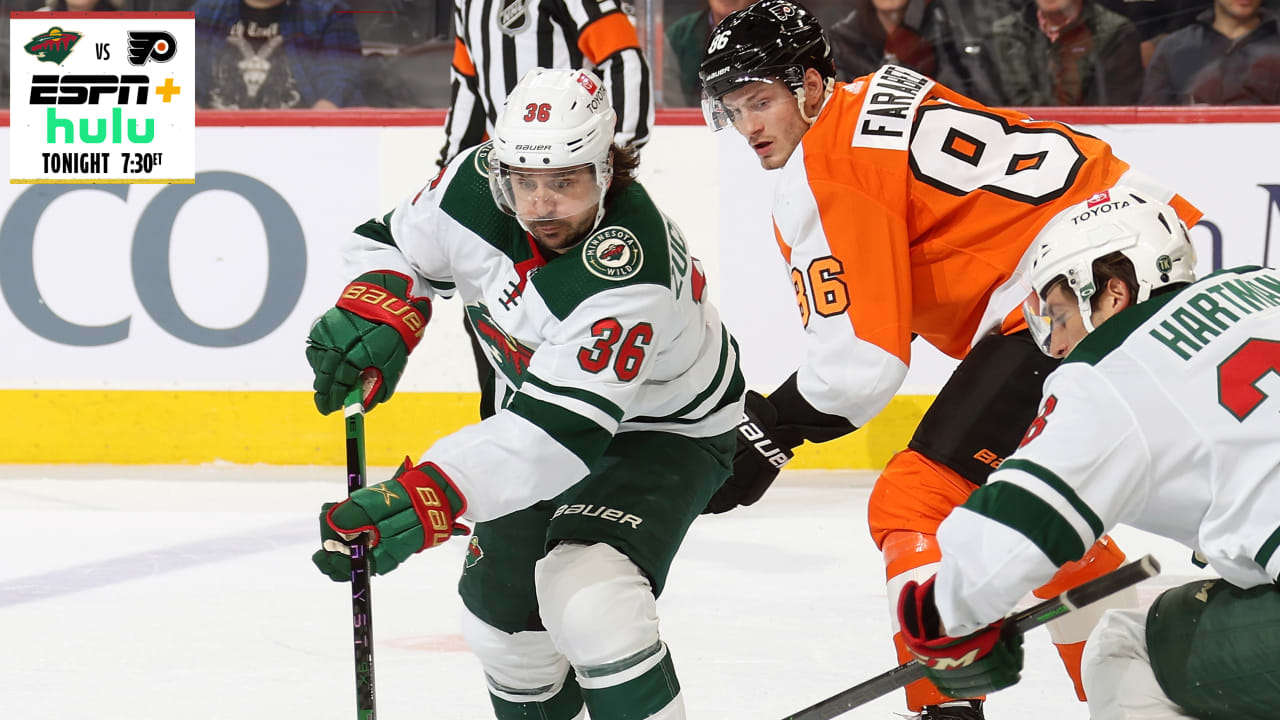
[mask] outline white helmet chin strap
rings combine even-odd
[[[1087,334],[1092,333],[1095,329],[1092,319],[1092,305],[1091,300],[1097,289],[1092,284],[1087,288],[1083,288],[1082,291],[1077,293],[1078,302],[1083,326]],[[1089,291],[1087,295],[1082,292],[1086,289]]]
[[[805,122],[810,125],[814,124],[826,102],[833,90],[834,86],[834,79],[830,78],[825,80],[824,88],[823,101],[819,105],[817,113],[812,117],[808,116],[805,110],[806,92],[803,84],[794,92],[801,115]]]

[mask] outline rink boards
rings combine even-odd
[[[250,116],[266,125],[238,127],[204,125],[198,129],[195,186],[0,186],[0,281],[4,302],[0,304],[0,398],[5,404],[0,462],[233,463],[333,464],[341,461],[339,420],[319,417],[311,403],[303,344],[310,322],[331,305],[346,279],[335,247],[350,228],[387,210],[430,178],[442,135],[434,114],[299,115],[285,121],[327,123],[292,127],[272,114]],[[643,154],[641,178],[660,206],[678,223],[709,276],[711,296],[742,347],[744,369],[752,387],[768,392],[801,363],[803,345],[791,288],[771,236],[768,210],[774,176],[760,170],[742,140],[728,132],[713,137],[687,113],[666,115]],[[1179,115],[1131,112],[1086,116],[1081,129],[1111,142],[1120,156],[1179,190],[1204,210],[1207,220],[1193,231],[1201,270],[1277,261],[1280,252],[1280,114],[1270,110]],[[370,414],[370,463],[390,464],[476,418],[476,381],[457,302],[444,302],[410,365],[396,400]],[[879,419],[846,439],[801,451],[796,465],[817,468],[876,468],[900,447],[955,363],[917,343],[911,373],[901,393]]]

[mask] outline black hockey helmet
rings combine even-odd
[[[793,0],[761,0],[746,8],[729,14],[717,25],[710,38],[699,72],[703,87],[705,110],[710,100],[714,106],[727,93],[750,82],[783,80],[793,92],[801,89],[805,70],[812,67],[828,82],[835,80],[835,66],[831,47],[816,17]]]

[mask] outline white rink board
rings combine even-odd
[[[0,186],[0,288],[0,335],[22,351],[0,354],[0,389],[308,390],[311,376],[301,352],[309,323],[331,305],[345,280],[335,245],[353,226],[384,213],[430,178],[442,135],[440,128],[315,127],[201,127],[197,129],[196,186],[83,188]],[[772,176],[760,169],[739,136],[726,132],[713,137],[701,126],[659,126],[643,154],[641,177],[659,205],[678,222],[708,272],[712,296],[741,345],[749,383],[770,390],[798,365],[802,345],[792,292],[770,231],[769,212]],[[1280,256],[1280,215],[1271,197],[1280,197],[1280,144],[1274,123],[1078,126],[1115,144],[1119,156],[1178,190],[1202,209],[1220,237],[1222,266],[1262,263],[1270,229],[1272,263]],[[439,303],[428,337],[433,353],[417,353],[400,388],[412,391],[462,392],[475,390],[471,356],[462,335],[458,302]],[[920,342],[903,393],[930,394],[938,390],[954,363]],[[1214,233],[1206,225],[1193,230],[1202,272],[1212,268]]]

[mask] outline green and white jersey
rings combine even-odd
[[[414,278],[414,293],[439,297],[459,296],[499,379],[500,409],[494,416],[439,440],[424,456],[447,472],[467,498],[466,520],[490,520],[558,494],[582,479],[616,433],[641,430],[662,431],[693,437],[710,437],[732,430],[742,415],[744,386],[736,345],[705,295],[705,278],[676,225],[658,210],[639,183],[631,185],[612,201],[597,229],[568,253],[545,260],[518,221],[497,209],[488,188],[488,143],[458,157],[422,190],[382,218],[357,227],[344,252],[351,276],[372,270],[394,270]]]
[[[1226,581],[1243,588],[1272,583],[1280,576],[1280,328],[1280,270],[1251,267],[1218,272],[1191,285],[1124,310],[1086,337],[1046,381],[1041,409],[1022,444],[967,501],[943,522],[937,535],[943,552],[936,585],[937,605],[949,634],[965,634],[1001,617],[1025,594],[1048,581],[1060,565],[1079,558],[1105,532],[1121,522],[1181,542],[1201,553]]]

